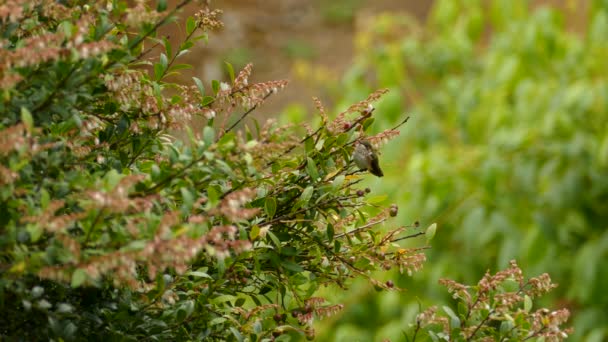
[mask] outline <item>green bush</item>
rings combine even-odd
[[[385,197],[360,183],[368,176],[352,164],[352,155],[364,140],[378,146],[399,135],[399,124],[372,136],[365,133],[375,121],[373,104],[388,91],[370,92],[331,119],[319,100],[315,102],[320,119],[318,128],[281,126],[274,123],[242,125],[266,99],[286,85],[285,80],[250,84],[251,64],[237,73],[227,63],[228,82],[213,80],[207,85],[196,77],[190,86],[171,83],[169,77],[190,66],[177,62],[198,41],[206,41],[208,32],[221,26],[220,11],[204,8],[185,20],[184,40],[176,45],[157,35],[157,28],[176,19],[174,15],[190,1],[182,1],[169,11],[163,0],[153,10],[143,1],[112,1],[100,6],[97,2],[16,1],[0,5],[1,63],[0,138],[0,274],[0,337],[9,340],[160,340],[274,341],[316,337],[312,320],[335,315],[344,305],[319,295],[322,286],[345,290],[355,277],[366,280],[378,290],[399,290],[392,281],[376,280],[374,271],[394,269],[410,275],[423,267],[426,246],[411,238],[426,235],[427,242],[436,234],[434,225],[423,231],[416,225],[396,225],[397,205],[379,206]],[[514,263],[510,268],[493,276],[487,275],[473,289],[445,279],[448,290],[463,302],[465,311],[444,309],[451,321],[431,309],[419,314],[414,334],[431,338],[472,338],[494,336],[563,338],[561,327],[569,311],[530,311],[533,298],[553,288],[546,274],[526,281]],[[515,317],[499,328],[494,324],[505,317]]]
[[[381,15],[366,24],[358,35],[356,60],[339,87],[343,105],[374,88],[387,87],[392,91],[378,104],[376,114],[380,128],[389,127],[405,112],[412,117],[396,142],[388,146],[381,157],[387,176],[379,188],[390,194],[389,198],[400,204],[399,221],[419,218],[423,225],[438,222],[437,237],[427,255],[432,266],[413,280],[400,277],[396,283],[411,290],[401,300],[367,299],[367,311],[378,310],[377,315],[358,326],[378,339],[398,335],[414,318],[419,306],[412,298],[417,295],[425,306],[446,297],[436,284],[440,277],[449,277],[469,283],[482,276],[487,269],[504,268],[512,258],[531,273],[549,272],[560,286],[541,303],[551,306],[566,306],[572,311],[574,323],[573,341],[601,341],[608,337],[608,298],[604,290],[608,281],[608,270],[603,263],[608,253],[608,206],[608,82],[606,76],[608,72],[608,8],[605,1],[591,1],[585,27],[578,33],[564,24],[572,10],[541,7],[532,11],[528,2],[496,1],[447,1],[436,2],[426,24],[422,25],[411,18],[394,14]],[[348,311],[339,322],[346,330],[349,322],[360,322],[362,315]],[[338,327],[330,332],[335,337],[344,332]]]
[[[0,336],[9,340],[251,340],[286,340],[294,336],[314,337],[313,318],[334,315],[343,305],[314,295],[320,286],[347,287],[353,277],[367,278],[375,287],[389,289],[393,286],[370,278],[371,270],[394,267],[411,273],[419,269],[425,257],[421,249],[394,244],[416,228],[399,226],[389,231],[377,231],[376,226],[389,220],[396,207],[380,208],[359,184],[362,176],[350,162],[353,147],[373,120],[370,105],[386,92],[377,90],[330,121],[319,102],[317,107],[323,120],[317,129],[297,130],[270,122],[261,126],[257,122],[242,129],[242,121],[266,99],[286,85],[285,80],[249,84],[250,64],[237,74],[227,65],[228,82],[210,81],[210,87],[195,77],[191,86],[172,84],[168,77],[189,66],[177,62],[197,41],[206,40],[208,31],[221,27],[218,11],[204,8],[185,20],[185,38],[178,46],[155,34],[159,27],[175,19],[176,12],[190,1],[183,1],[170,11],[162,0],[154,10],[141,2],[111,1],[103,5],[96,2],[17,1],[0,4],[1,61],[0,140],[0,309]],[[395,129],[365,138],[375,144],[397,135]],[[183,140],[173,138],[171,131],[185,136]],[[154,47],[163,51],[154,57]]]

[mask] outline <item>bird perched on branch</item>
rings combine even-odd
[[[374,175],[378,177],[383,177],[383,173],[379,165],[378,157],[372,146],[369,141],[365,140],[361,140],[356,143],[355,149],[353,155],[353,159],[356,165],[362,170],[367,170]]]

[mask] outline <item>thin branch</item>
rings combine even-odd
[[[417,318],[416,322],[417,320],[417,325],[415,330],[414,333],[412,340],[412,342],[415,342],[417,335],[417,334],[421,327],[420,321]]]
[[[364,230],[370,227],[383,222],[386,221],[386,218],[383,218],[383,219],[376,221],[368,223],[358,228],[351,231],[336,235],[335,238],[340,238],[344,236],[349,235],[355,234]]]
[[[307,211],[313,209],[321,208],[325,205],[329,204],[335,201],[345,200],[350,199],[357,197],[356,195],[351,195],[335,198],[333,198],[310,207],[301,208],[291,213],[285,214],[268,221],[262,222],[257,225],[260,227],[262,227],[274,224],[275,223],[283,221],[293,216]]]
[[[53,87],[53,91],[48,94],[42,102],[41,102],[35,107],[30,112],[36,112],[40,111],[44,108],[51,104],[53,99],[56,99],[58,91],[63,89],[67,81],[78,68],[78,66],[70,69],[70,71]]]
[[[87,245],[94,230],[102,215],[105,208],[101,208],[96,216],[87,233],[84,241],[82,245],[85,246]]]
[[[272,160],[268,162],[267,161],[266,167],[270,166],[275,163],[278,159],[286,155],[292,151],[294,148],[295,150],[296,145],[289,147],[288,149]],[[302,144],[319,133],[323,128],[325,126],[320,126],[316,131],[306,136],[301,140],[300,139],[300,144]]]
[[[181,175],[187,170],[195,165],[205,159],[205,155],[202,155],[201,157],[194,160],[182,168],[173,173],[174,174],[169,175],[155,185],[150,188],[140,191],[129,196],[130,197],[136,197],[144,195],[150,194],[164,186],[171,181],[177,177]]]
[[[488,313],[488,314],[480,324],[476,326],[474,331],[471,334],[466,340],[467,341],[471,341],[472,339],[482,326],[488,321],[490,317],[494,312],[493,310]]]
[[[261,101],[257,103],[252,107],[244,113],[241,116],[237,121],[221,134],[219,138],[230,131],[238,125],[243,119],[257,108],[260,104],[274,93],[273,91],[269,91],[263,98],[262,101]]]
[[[391,242],[395,242],[403,240],[417,237],[426,233],[424,232],[419,232],[417,233],[416,233],[403,237],[393,240],[391,240]]]
[[[142,57],[150,52],[158,46],[162,44],[161,42],[157,42],[157,43],[150,47],[144,51],[141,52],[136,58],[136,60],[138,60],[142,58]],[[171,37],[168,35],[164,37],[166,38],[164,39],[168,39]]]
[[[175,13],[192,1],[193,0],[185,0],[180,3],[167,15],[160,20],[151,28],[144,34],[134,40],[129,44],[128,48],[131,49],[138,45],[146,38],[156,31],[160,27],[166,23]]]
[[[406,118],[394,127],[391,129],[389,130],[396,130],[401,126],[407,122],[410,118],[410,116],[407,116]]]

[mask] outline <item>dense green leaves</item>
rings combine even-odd
[[[108,6],[47,3],[17,11],[1,22],[1,33],[6,40],[1,78],[0,126],[0,336],[9,339],[40,340],[232,340],[265,341],[315,336],[312,320],[336,314],[343,306],[315,295],[321,285],[345,286],[355,275],[372,280],[369,271],[382,267],[416,271],[425,258],[421,251],[400,246],[397,239],[405,228],[396,228],[380,240],[375,226],[388,220],[382,210],[372,222],[366,222],[378,207],[366,201],[364,189],[356,189],[361,176],[351,164],[352,147],[372,121],[364,111],[386,91],[378,91],[307,135],[272,122],[245,133],[238,132],[246,117],[265,100],[286,85],[285,80],[249,84],[251,64],[238,73],[227,63],[229,81],[210,80],[212,92],[205,93],[204,82],[194,77],[192,87],[168,82],[169,76],[189,67],[177,60],[211,29],[222,27],[217,10],[202,9],[186,20],[186,38],[173,47],[167,38],[156,39],[156,29],[169,21],[188,0],[161,14],[143,4],[115,1]],[[168,3],[159,0],[156,9],[165,10]],[[153,57],[156,45],[165,49]]]

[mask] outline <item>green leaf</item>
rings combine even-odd
[[[433,223],[426,229],[425,234],[427,244],[434,238],[436,231],[437,227],[437,223]]]
[[[21,120],[23,123],[27,132],[31,134],[33,130],[34,126],[34,123],[33,118],[30,112],[27,108],[23,107],[21,107]]]
[[[141,250],[144,248],[145,248],[147,241],[145,240],[135,240],[130,242],[128,242],[130,243],[121,250],[128,251],[132,251]]]
[[[467,304],[466,304],[462,301],[458,301],[458,306],[457,308],[459,317],[466,317],[467,314],[469,309],[468,308]]]
[[[267,234],[273,242],[278,249],[282,248],[281,247],[281,243],[277,236],[269,230]]]
[[[330,242],[333,240],[334,234],[335,234],[333,225],[332,224],[328,224],[327,227],[326,232],[329,243]]]
[[[158,12],[162,12],[166,10],[167,8],[167,1],[165,0],[158,0],[156,11]]]
[[[225,63],[226,69],[230,78],[232,84],[234,84],[235,78],[235,74],[233,66],[228,62],[226,61],[223,63]]]
[[[201,96],[204,97],[205,91],[204,86],[202,82],[199,78],[196,77],[192,77],[192,79],[196,85],[198,89]]]
[[[109,171],[105,174],[104,181],[104,190],[109,191],[113,190],[116,187],[123,177],[123,175],[119,173],[118,172],[117,170],[113,169]]]
[[[172,104],[176,104],[182,101],[182,97],[177,95],[175,95],[171,97],[171,99],[170,103]],[[189,126],[190,130],[191,132],[191,129]],[[193,141],[192,139],[191,141]]]
[[[218,185],[212,185],[207,188],[207,195],[209,202],[212,206],[215,206],[219,201],[221,194],[221,190],[220,190]]]
[[[218,140],[217,145],[221,147],[223,151],[227,151],[232,149],[235,145],[236,134],[233,131],[226,133]]]
[[[519,290],[519,286],[520,286],[519,282],[512,278],[506,278],[501,284],[502,289],[507,292],[516,292]]]
[[[167,57],[164,53],[160,53],[160,62],[154,64],[154,73],[155,81],[160,81],[165,75],[166,70],[167,72],[168,61]]]
[[[530,312],[531,308],[532,310],[533,303],[531,298],[527,295],[525,295],[524,298],[524,311],[526,312]]]
[[[372,196],[368,198],[367,198],[366,202],[369,204],[379,204],[386,201],[388,197],[387,195],[379,195],[375,196]]]
[[[180,309],[185,311],[186,314],[184,318],[191,316],[194,311],[195,307],[195,302],[192,300],[188,300],[184,301],[180,308]]]
[[[290,271],[298,273],[298,272],[302,272],[305,270],[298,264],[290,261],[284,260],[281,261],[281,266]]]
[[[183,208],[185,213],[189,213],[192,208],[195,199],[193,195],[188,188],[184,187],[180,187],[180,191],[182,198],[183,204]]]
[[[249,236],[249,237],[251,241],[255,241],[259,236],[260,232],[260,227],[257,225],[253,225],[250,231]]]
[[[308,154],[312,152],[314,148],[314,143],[313,139],[309,139],[311,138],[307,139],[306,139],[305,143],[304,141],[305,149],[306,153]]]
[[[223,317],[217,317],[209,321],[209,325],[211,326],[221,324],[227,321],[227,318]]]
[[[345,133],[343,133],[339,135],[338,136],[336,139],[336,145],[339,147],[341,147],[346,144],[346,143],[349,139],[349,134]]]
[[[338,175],[332,182],[332,186],[334,190],[339,190],[342,186],[344,182],[345,178],[345,176],[343,175]]]
[[[444,306],[442,307],[445,313],[450,317],[451,321],[450,325],[452,329],[461,327],[460,326],[460,320],[459,318],[450,307]]]
[[[282,248],[281,253],[282,256],[294,256],[298,254],[299,253],[297,249],[295,247],[291,246],[287,246]]]
[[[325,143],[326,139],[321,138],[320,140],[319,138],[315,145],[315,149],[319,151],[321,151],[322,150]]]
[[[172,56],[172,47],[170,41],[165,37],[163,37],[163,42],[166,54],[168,55],[166,56]]]
[[[362,126],[363,126],[363,130],[367,130],[373,123],[375,119],[370,117],[370,118],[364,120]]]
[[[168,59],[166,54],[164,53],[160,53],[160,63],[162,66],[164,71],[165,69],[166,71],[168,64]]]
[[[155,63],[153,69],[154,67],[154,77],[155,81],[160,81],[163,76],[165,68],[159,63]]]
[[[299,203],[300,201],[300,207],[307,205],[311,198],[314,192],[314,188],[313,186],[309,186],[305,188],[300,197],[298,201]]]
[[[38,224],[28,224],[26,227],[27,232],[29,233],[31,242],[37,242],[40,238],[44,232],[44,229]]]
[[[195,19],[191,16],[189,16],[186,21],[186,33],[188,36],[192,34],[196,28],[196,23]]]
[[[170,67],[169,70],[171,72],[187,69],[191,69],[193,65],[187,64],[179,63],[181,64],[175,64]]]
[[[237,297],[233,295],[229,295],[225,294],[226,295],[221,295],[212,299],[211,298],[211,302],[216,303],[220,303],[231,302],[231,303],[237,299]]]
[[[317,168],[313,159],[309,157],[307,157],[307,163],[306,165],[307,171],[310,176],[312,181],[316,181],[319,177],[319,174]]]
[[[200,278],[204,278],[213,279],[210,275],[204,272],[198,271],[191,271],[187,273],[187,275]]]
[[[267,197],[265,200],[264,206],[266,214],[267,215],[269,219],[273,218],[276,212],[277,207],[277,203],[275,198],[273,197]]]
[[[235,178],[236,176],[234,172],[234,171],[229,164],[224,161],[220,159],[217,159],[215,162],[220,170],[230,177],[231,178]]]
[[[203,33],[203,34],[196,36],[192,38],[193,41],[204,40],[206,42],[208,42],[208,35],[207,33]]]
[[[211,96],[205,96],[202,98],[201,105],[203,107],[204,107],[215,101],[215,98]]]
[[[512,320],[508,320],[508,319],[501,322],[499,330],[501,334],[504,334],[512,332],[514,325]]]
[[[217,80],[212,80],[212,89],[215,95],[216,94],[217,94],[219,90],[220,86],[220,82]]]
[[[194,44],[191,40],[187,40],[189,41],[184,41],[180,46],[180,51],[187,51],[187,49],[188,49],[195,45]]]
[[[203,130],[203,140],[206,146],[210,146],[214,143],[215,137],[215,131],[212,127],[208,126],[205,126]]]
[[[50,195],[48,191],[44,188],[41,188],[40,193],[40,202],[42,210],[47,208],[49,203],[50,203]]]
[[[229,329],[235,337],[238,342],[242,342],[244,341],[244,337],[242,335],[236,328],[231,326]]]
[[[185,49],[183,49],[178,52],[178,53],[175,57],[175,59],[179,58],[184,55],[186,54],[191,50]]]
[[[236,307],[240,307],[245,303],[246,299],[242,297],[239,297],[235,302],[234,306]]]
[[[70,21],[66,20],[64,20],[59,24],[59,28],[58,31],[60,31],[64,34],[66,39],[68,39],[72,38],[74,31],[74,26]]]
[[[86,281],[87,277],[87,273],[82,269],[77,269],[73,272],[71,280],[71,287],[76,288],[80,286]]]

